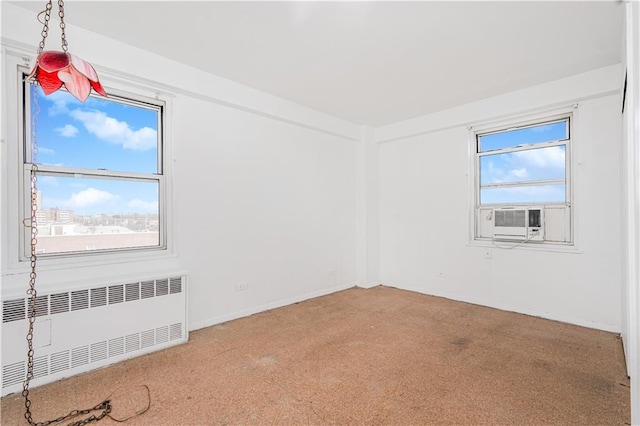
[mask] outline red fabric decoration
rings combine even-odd
[[[70,93],[83,102],[88,98],[92,88],[99,94],[106,97],[106,93],[100,83],[95,69],[87,62],[78,57],[67,52],[53,51],[44,51],[37,57],[35,65],[28,77],[30,79],[34,78],[41,86],[45,94],[48,95],[58,90],[64,85]]]

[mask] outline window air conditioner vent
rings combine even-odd
[[[524,227],[526,223],[526,210],[495,210],[495,227]]]
[[[493,211],[494,224],[493,231],[493,240],[544,241],[544,225],[543,221],[544,211],[542,208],[529,208],[531,207],[519,208],[514,207],[512,208],[498,208]]]

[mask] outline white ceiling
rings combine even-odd
[[[240,2],[66,1],[66,22],[212,73],[356,123],[378,126],[620,62],[624,3],[617,1],[513,2]],[[42,10],[44,3],[19,1],[18,5],[34,11]]]

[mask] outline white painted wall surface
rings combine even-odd
[[[175,103],[175,176],[176,236],[182,266],[190,273],[190,317],[192,326],[196,328],[225,320],[240,313],[244,315],[269,307],[300,300],[355,284],[355,142],[205,102],[179,96]],[[247,290],[238,292],[234,289],[237,283],[248,283]]]
[[[616,332],[621,330],[620,302],[621,298],[621,230],[619,224],[621,212],[621,128],[619,86],[619,67],[615,66],[438,113],[377,129],[376,138],[380,144],[379,162],[380,172],[380,273],[383,284],[421,292]],[[574,160],[575,226],[577,250],[567,252],[534,250],[523,248],[506,250],[490,247],[492,259],[484,258],[487,247],[469,244],[470,184],[468,126],[481,122],[560,105],[569,105],[579,101],[575,122]]]
[[[628,76],[624,117],[623,159],[622,163],[623,177],[623,259],[623,294],[622,304],[623,320],[622,335],[627,363],[627,370],[630,377],[631,425],[640,425],[640,254],[640,5],[636,2],[626,2],[626,17],[623,70]]]
[[[132,276],[178,269],[188,271],[189,321],[193,329],[355,285],[355,184],[356,144],[360,136],[360,127],[327,115],[68,25],[67,34],[71,52],[89,61],[96,67],[105,87],[111,84],[152,94],[156,91],[169,99],[173,166],[172,195],[173,250],[165,255],[136,260],[122,258],[106,263],[100,261],[67,265],[63,268],[41,260],[39,284],[41,290],[52,290],[72,282],[87,286],[93,277]],[[2,2],[2,52],[5,59],[35,52],[41,28],[34,14],[13,5]],[[24,294],[28,278],[26,267],[11,265],[6,254],[16,248],[9,245],[6,193],[13,176],[3,176],[2,219],[2,296]],[[14,123],[2,114],[3,144],[16,143]],[[3,85],[14,84],[15,79],[2,68]],[[53,30],[48,47],[54,50],[58,43]],[[247,290],[236,291],[237,283],[247,283]],[[8,160],[3,154],[3,172]]]

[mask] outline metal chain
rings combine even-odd
[[[38,55],[42,53],[44,49],[45,45],[45,41],[48,35],[49,27],[49,23],[52,6],[52,0],[49,0],[44,11],[40,12],[38,19],[40,18],[40,15],[44,14],[44,21],[39,21],[43,23],[43,28],[41,32],[42,38],[39,44],[37,52]]]
[[[37,226],[37,173],[37,118],[39,114],[39,107],[37,93],[37,86],[33,83],[31,86],[32,105],[31,118],[31,154],[30,191],[31,195],[30,210],[30,224],[29,222],[31,236],[30,241],[30,263],[31,269],[27,294],[31,297],[29,298],[28,319],[28,331],[26,337],[28,349],[27,354],[27,374],[24,382],[22,394],[25,399],[25,417],[28,422],[33,425],[32,415],[30,410],[31,404],[29,397],[29,385],[34,375],[33,371],[34,365],[33,334],[36,315],[36,302],[37,292],[35,288],[36,278],[36,268],[37,256],[36,252],[38,231]]]
[[[61,39],[62,43],[61,46],[63,51],[67,53],[68,47],[68,45],[65,32],[66,25],[64,21],[64,4],[63,0],[58,0],[58,6],[59,10],[58,14],[60,19]]]
[[[51,14],[52,6],[52,0],[48,0],[45,9],[38,16],[38,20],[40,17],[40,15],[44,14],[44,20],[39,22],[43,22],[43,28],[41,32],[42,38],[39,44],[37,51],[38,56],[44,51],[46,39],[48,35],[49,31],[49,23]],[[58,14],[60,21],[59,25],[61,30],[61,45],[63,53],[68,51],[68,43],[66,37],[65,28],[66,30],[66,24],[64,20],[64,0],[58,0]]]
[[[106,400],[89,409],[74,410],[67,414],[56,419],[42,422],[34,422],[31,410],[32,402],[29,397],[29,385],[34,376],[34,351],[33,347],[34,323],[36,318],[37,294],[36,286],[37,246],[37,212],[39,207],[38,202],[37,179],[37,152],[38,148],[37,139],[37,121],[39,114],[39,106],[37,88],[37,84],[31,84],[32,109],[31,114],[31,140],[30,203],[30,264],[29,287],[26,293],[29,295],[28,316],[28,331],[26,336],[27,344],[27,372],[23,387],[22,395],[25,400],[25,410],[24,417],[31,426],[46,426],[98,410],[104,410],[100,413],[68,424],[71,426],[82,426],[94,421],[98,421],[109,415],[112,409],[110,400]]]
[[[37,140],[37,121],[40,111],[37,91],[38,87],[37,80],[31,82],[31,126],[30,133],[31,137],[30,204],[30,216],[25,222],[25,226],[30,227],[30,263],[29,286],[26,292],[29,296],[28,307],[28,329],[26,337],[27,343],[27,371],[23,386],[22,395],[25,401],[25,410],[24,417],[31,426],[48,426],[54,424],[96,411],[103,410],[98,415],[94,414],[83,419],[71,422],[67,426],[83,426],[89,423],[98,421],[107,416],[119,422],[128,420],[147,411],[150,405],[150,397],[149,404],[143,411],[123,420],[113,418],[110,414],[112,410],[111,401],[108,399],[88,409],[76,409],[63,416],[42,422],[34,422],[31,410],[32,402],[29,397],[30,393],[29,386],[31,381],[34,377],[34,354],[33,343],[37,301],[36,279],[37,275],[37,214],[39,206],[37,184],[37,173],[38,169],[37,160],[38,145]],[[37,50],[38,56],[44,51],[46,38],[49,32],[49,23],[52,7],[52,0],[48,0],[46,7],[37,17],[40,21],[40,15],[44,14],[43,28],[41,32],[42,37]],[[63,52],[67,52],[68,46],[65,31],[66,25],[64,21],[64,0],[58,0],[62,47]],[[30,224],[26,225],[28,219]]]

